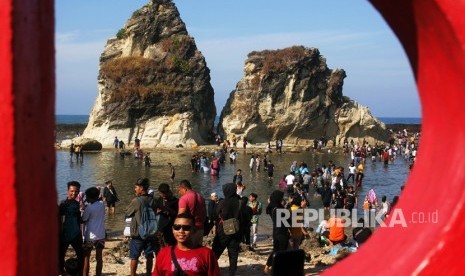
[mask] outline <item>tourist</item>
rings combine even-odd
[[[215,230],[213,231],[216,231],[217,225],[219,221],[217,215],[217,209],[219,204],[222,199],[214,192],[215,193],[211,193],[210,200],[208,204],[207,209],[208,222],[209,226],[213,229],[213,226],[215,226]]]
[[[70,156],[70,162],[72,162],[73,157],[75,149],[75,147],[74,143],[71,143],[69,150]]]
[[[177,214],[172,228],[172,232],[176,240],[176,245],[163,248],[159,253],[156,259],[156,263],[154,271],[152,275],[155,276],[188,275],[220,276],[220,272],[217,260],[212,250],[207,247],[199,245],[192,239],[196,231],[200,231],[194,226],[194,218],[187,213]]]
[[[359,168],[358,171],[356,175],[356,186],[357,188],[361,187],[364,176],[363,169],[363,165],[360,170]]]
[[[390,212],[391,206],[389,202],[388,200],[387,202],[387,197],[385,196],[383,196],[381,200],[382,203],[381,203],[379,211],[381,212],[383,220],[387,218],[387,217]]]
[[[302,227],[291,227],[289,231],[290,231],[290,236],[289,243],[290,249],[296,250],[299,249],[301,243],[304,236],[308,236],[309,235],[305,228],[306,227],[300,226]],[[303,218],[303,212],[299,213],[298,214],[297,210],[302,208],[302,203],[303,201],[301,197],[297,195],[295,195],[289,199],[291,204],[290,209],[292,213],[292,219],[293,221],[297,221],[299,223],[304,223]]]
[[[264,270],[265,273],[269,273],[273,262],[273,257],[274,253],[281,251],[285,251],[288,249],[289,239],[289,229],[282,224],[278,226],[277,219],[277,211],[285,209],[284,204],[284,193],[278,190],[274,190],[270,195],[269,200],[269,204],[267,207],[267,214],[271,216],[273,231],[272,229],[273,245],[273,249],[267,260]]]
[[[349,185],[347,190],[346,197],[346,203],[345,208],[349,210],[351,215],[353,209],[357,209],[357,203],[358,203],[356,191],[355,193],[353,186]]]
[[[152,206],[153,210],[156,210],[156,205],[152,197],[148,193],[150,184],[148,178],[141,178],[134,184],[134,188],[136,196],[130,203],[125,214],[126,218],[132,218],[130,228],[130,233],[131,237],[129,245],[130,271],[131,276],[137,276],[136,272],[140,256],[143,250],[146,261],[146,273],[148,276],[152,272],[154,253],[156,251],[156,241],[154,236],[146,239],[142,239],[139,234],[139,225],[141,220],[142,212],[144,206]]]
[[[255,161],[256,171],[259,172],[260,170],[261,162],[261,158],[259,154],[257,154]]]
[[[75,144],[74,151],[76,158],[76,162],[80,161],[79,160],[79,158],[81,147],[81,145],[77,144],[76,146]]]
[[[232,150],[231,148],[229,156],[230,160],[231,165],[232,164],[235,164],[236,162],[237,153],[236,152],[233,148]]]
[[[118,151],[119,143],[119,141],[117,137],[115,135],[115,138],[113,143],[116,153]]]
[[[59,255],[59,270],[60,274],[64,274],[65,256],[67,250],[70,244],[75,251],[78,261],[78,266],[80,274],[82,273],[84,254],[81,227],[81,219],[80,204],[76,199],[81,187],[80,183],[76,181],[71,181],[67,183],[67,198],[59,203],[60,224]]]
[[[282,152],[282,147],[283,143],[282,139],[277,139],[276,142],[276,152],[279,154],[283,153]]]
[[[295,180],[294,172],[293,171],[289,171],[291,172],[286,176],[285,181],[286,179],[287,189],[288,193],[293,193],[293,187]]]
[[[84,239],[84,256],[85,254],[83,269],[84,274],[82,275],[88,276],[90,268],[90,256],[93,248],[95,247],[96,251],[95,257],[96,259],[96,275],[98,276],[102,275],[102,268],[103,264],[102,253],[105,246],[106,231],[105,230],[105,206],[102,201],[99,201],[99,197],[100,193],[99,189],[95,187],[92,187],[86,190],[86,199],[89,204],[85,209],[82,218],[85,226]]]
[[[85,147],[81,146],[80,145],[78,153],[78,157],[82,164],[83,160],[83,148]]]
[[[144,166],[146,167],[150,167],[151,165],[152,159],[151,161],[150,154],[151,153],[147,152],[144,157]]]
[[[190,160],[190,164],[191,172],[196,172],[196,165],[197,161],[197,157],[194,153],[194,156],[193,154]]]
[[[258,196],[256,193],[251,193],[249,196],[248,206],[252,209],[251,228],[251,233],[250,232],[250,228],[248,232],[249,234],[249,244],[250,242],[250,235],[252,234],[253,235],[252,242],[252,248],[256,247],[257,238],[258,234],[258,228],[259,216],[261,215],[262,211],[262,206],[261,202],[257,200]]]
[[[238,184],[236,183],[241,182],[242,184],[242,179],[243,179],[242,175],[242,171],[241,169],[237,169],[236,173],[233,178],[233,183]]]
[[[170,179],[171,183],[174,183],[175,175],[175,169],[173,165],[171,165],[173,164],[169,162],[168,165],[170,169]]]
[[[225,249],[228,248],[229,264],[229,275],[235,275],[237,268],[237,263],[239,252],[239,247],[243,233],[240,229],[232,234],[224,233],[223,222],[229,219],[235,218],[239,220],[241,216],[242,202],[236,191],[236,184],[232,183],[223,184],[223,193],[225,198],[219,204],[217,211],[218,216],[220,220],[213,243],[212,249],[217,259],[219,259]]]
[[[117,193],[112,183],[112,180],[109,180],[105,182],[106,186],[103,190],[103,198],[106,203],[107,207],[107,213],[111,214],[115,214],[115,205],[119,200]]]
[[[312,177],[309,173],[308,171],[309,170],[305,171],[302,177],[302,189],[303,189],[305,193],[309,193],[310,183],[312,181]],[[318,192],[318,189],[317,190]]]
[[[357,223],[361,226],[354,227],[352,231],[352,235],[351,244],[352,244],[357,247],[361,246],[371,235],[372,233],[371,229],[367,227],[365,227],[363,218],[359,218]]]
[[[267,171],[267,167],[269,159],[268,155],[269,154],[265,153],[263,159],[263,165],[264,171]]]
[[[208,159],[205,154],[205,152],[200,158],[200,167],[199,171],[202,172],[207,173],[209,170]]]
[[[211,164],[211,175],[214,176],[219,176],[220,167],[220,163],[219,158],[213,157]]]
[[[247,147],[248,141],[246,137],[244,137],[243,140],[243,145],[244,151]]]
[[[269,160],[267,166],[266,170],[268,175],[269,180],[272,180],[274,172],[274,165],[271,160]]]
[[[344,242],[347,238],[347,237],[344,233],[344,227],[345,219],[337,217],[337,211],[333,211],[331,215],[331,217],[328,221],[326,225],[327,228],[329,228],[329,242],[331,246]]]
[[[158,188],[159,193],[159,197],[156,201],[157,210],[157,214],[160,216],[158,222],[158,229],[162,236],[160,242],[163,247],[169,245],[175,245],[176,241],[173,235],[172,228],[175,218],[178,212],[178,198],[175,197],[169,185],[165,183],[161,183]]]
[[[243,191],[244,191],[246,187],[245,186],[242,182],[237,182],[236,185],[236,194],[240,197],[242,198],[243,196]]]
[[[352,161],[349,165],[348,170],[349,168],[349,173],[347,179],[345,180],[349,181],[349,179],[352,179],[352,183],[356,182],[355,181],[356,166],[355,165]]]
[[[265,150],[265,154],[270,153],[272,152],[271,147],[271,145],[269,141],[266,145]]]
[[[286,179],[287,175],[283,175],[283,176],[280,180],[278,185],[278,189],[283,190],[285,190],[287,186],[287,182]]]
[[[328,182],[325,182],[323,189],[321,193],[321,199],[325,210],[329,210],[331,203],[332,195],[332,191],[330,187]]]
[[[140,140],[136,135],[135,140],[135,148],[138,149],[140,148]]]
[[[297,170],[297,161],[293,161],[293,162],[290,167],[290,170],[288,170],[294,174]]]
[[[255,159],[254,155],[252,155],[249,163],[249,167],[251,172],[253,171],[253,168],[255,163]]]
[[[237,144],[237,138],[234,134],[232,137],[232,139],[233,147],[236,148]]]
[[[182,180],[178,187],[179,194],[181,195],[178,206],[178,214],[187,212],[194,217],[196,230],[192,235],[192,239],[195,244],[202,245],[203,239],[203,235],[204,225],[206,217],[206,210],[205,201],[202,196],[198,193],[192,190],[192,186],[188,180]]]

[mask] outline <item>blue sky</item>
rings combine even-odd
[[[406,56],[396,37],[379,14],[367,0],[291,0],[287,1],[241,0],[230,1],[222,0],[174,0],[190,35],[194,37],[198,48],[204,56],[211,73],[211,82],[215,92],[215,103],[219,114],[229,95],[243,75],[244,60],[249,52],[267,49],[279,49],[295,45],[318,48],[331,69],[342,68],[347,74],[343,89],[343,94],[370,108],[373,114],[378,117],[421,117],[421,108],[412,72]],[[97,78],[100,55],[108,38],[112,37],[122,28],[133,12],[149,2],[137,0],[62,0],[55,2],[56,22],[56,71],[57,85],[56,114],[89,114],[97,96]]]

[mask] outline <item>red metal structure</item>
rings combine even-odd
[[[406,228],[400,226],[380,229],[358,253],[337,264],[324,274],[405,275],[415,275],[460,274],[462,235],[465,231],[465,222],[460,216],[465,210],[465,195],[463,191],[465,180],[465,159],[462,154],[465,147],[465,128],[461,126],[465,120],[461,99],[465,85],[465,0],[370,0],[375,8],[379,10],[399,38],[407,53],[416,79],[423,109],[422,144],[417,162],[398,204],[407,220],[417,213],[438,212],[438,223],[409,223]],[[54,124],[55,81],[54,46],[54,2],[50,0],[2,0],[0,4],[0,131],[1,150],[0,163],[0,266],[2,275],[57,275],[57,214],[55,180]],[[38,202],[38,194],[47,199]],[[444,142],[449,150],[445,153]]]

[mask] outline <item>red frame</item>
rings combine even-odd
[[[420,157],[410,177],[397,207],[402,209],[407,219],[413,212],[424,212],[439,211],[439,224],[411,224],[406,228],[401,227],[380,229],[357,253],[328,270],[325,274],[405,275],[414,274],[433,275],[445,273],[450,274],[460,274],[462,235],[465,231],[465,221],[459,217],[465,210],[465,194],[462,190],[465,182],[465,160],[462,155],[465,144],[465,129],[460,126],[465,121],[461,98],[465,85],[465,0],[371,0],[372,4],[380,11],[399,38],[407,53],[416,79],[423,109],[422,145],[418,153]],[[2,0],[0,4],[0,132],[1,149],[0,160],[0,234],[0,265],[3,275],[57,275],[57,214],[55,180],[54,125],[55,78],[54,47],[54,2],[50,0]]]

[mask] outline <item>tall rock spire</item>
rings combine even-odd
[[[142,147],[173,147],[179,144],[186,146],[207,143],[212,134],[216,112],[213,89],[210,83],[210,72],[202,55],[197,49],[194,39],[190,37],[175,5],[171,0],[154,0],[135,12],[132,16],[118,32],[115,37],[108,40],[100,59],[98,82],[98,95],[89,119],[88,125],[83,134],[84,137],[95,139],[102,143],[104,147],[111,147],[115,136],[122,140],[128,145],[132,145],[136,137],[140,139]]]

